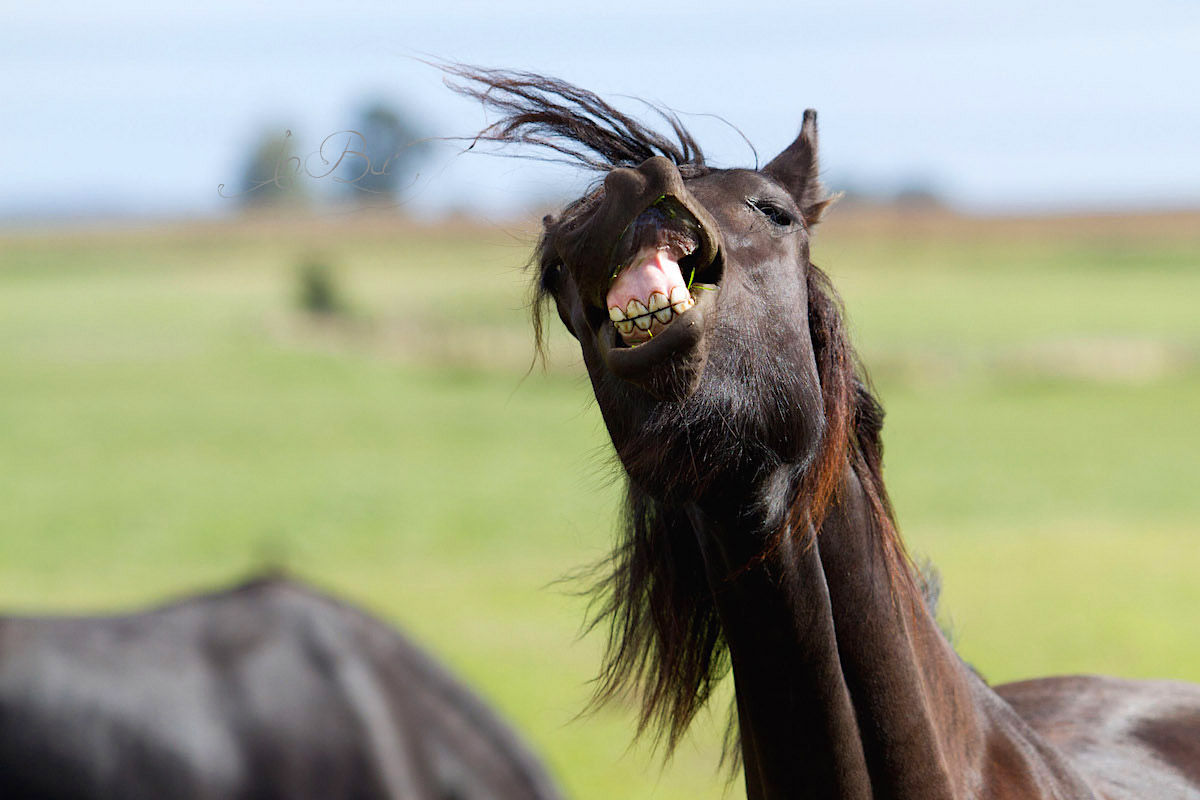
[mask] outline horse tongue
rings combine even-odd
[[[621,270],[610,287],[606,300],[607,307],[625,310],[630,300],[636,300],[646,306],[652,293],[659,292],[669,298],[673,288],[685,286],[679,265],[673,253],[668,249],[651,248],[639,252],[627,268]]]

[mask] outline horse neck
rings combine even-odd
[[[938,629],[904,563],[889,554],[857,476],[847,468],[843,489],[817,536],[801,540],[785,537],[768,558],[749,562],[736,543],[760,541],[770,525],[766,515],[746,511],[765,507],[760,496],[733,503],[728,495],[714,502],[700,501],[689,513],[703,552],[732,661],[748,797],[893,798],[897,800],[939,800],[978,795],[979,789],[1000,780],[1026,798],[1040,797],[1062,765],[1050,770],[1038,763],[1047,747],[960,661]],[[994,775],[989,762],[1004,757],[1005,773]]]
[[[842,672],[859,721],[863,751],[877,796],[897,798],[951,798],[973,796],[986,755],[989,730],[986,695],[991,693],[957,656],[938,628],[897,542],[887,540],[896,534],[874,515],[858,475],[847,468],[839,498],[824,523],[816,544],[828,586]]]
[[[748,799],[784,797],[870,799],[871,789],[855,713],[840,667],[830,599],[817,551],[785,541],[771,562],[758,562],[729,579],[742,559],[726,548],[730,538],[724,534],[740,520],[697,506],[688,510],[704,556],[734,675],[740,741]]]

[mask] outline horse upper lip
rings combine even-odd
[[[679,323],[704,292],[694,291],[694,283],[715,283],[718,275],[709,269],[719,256],[719,245],[709,226],[705,225],[684,199],[672,194],[664,194],[648,204],[625,223],[606,262],[606,280],[599,296],[588,293],[584,303],[594,308],[588,312],[597,335],[615,326],[622,334],[613,343],[616,347],[645,346]],[[669,348],[656,343],[655,350]]]
[[[695,206],[695,201],[685,198],[675,198],[684,210],[688,212],[696,222],[696,228],[700,235],[699,247],[694,254],[697,269],[704,269],[712,265],[718,258],[721,247],[721,243],[715,231],[715,223],[705,220],[708,216],[707,212],[701,213]]]
[[[694,201],[686,196],[682,197],[674,194],[664,194],[631,217],[615,243],[609,259],[609,271],[610,281],[628,258],[643,244],[635,235],[632,239],[628,234],[643,216],[656,209],[662,209],[672,220],[680,219],[687,232],[694,235],[695,247],[683,255],[699,271],[711,265],[717,258],[720,248],[720,244],[711,223],[706,223],[702,217],[707,217],[707,213],[698,209]]]
[[[709,269],[719,259],[720,245],[710,226],[690,206],[686,191],[683,195],[663,194],[626,222],[610,256],[602,315],[591,311],[594,329],[603,350],[642,350],[636,355],[622,354],[606,359],[611,369],[627,377],[641,365],[672,354],[679,356],[696,345],[704,330],[704,308],[691,312],[703,297],[706,308],[713,305],[720,269]],[[693,329],[685,336],[678,330],[681,326]]]

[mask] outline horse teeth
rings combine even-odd
[[[623,310],[615,306],[609,308],[610,319],[621,334],[629,336],[635,329],[649,332],[656,320],[662,327],[668,325],[676,314],[681,314],[695,304],[687,287],[675,286],[669,296],[662,291],[655,291],[650,294],[645,304],[638,299],[630,299]]]
[[[649,298],[649,310],[661,324],[666,325],[670,320],[673,315],[667,296],[661,292],[652,292]]]

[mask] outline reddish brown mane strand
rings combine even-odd
[[[889,574],[909,586],[913,585],[914,571],[895,522],[894,514],[882,476],[882,430],[884,411],[872,392],[866,373],[852,347],[844,322],[844,311],[840,297],[825,272],[810,264],[808,274],[808,318],[823,400],[825,423],[820,446],[814,459],[803,476],[789,511],[788,519],[761,557],[766,558],[777,549],[785,536],[804,539],[820,529],[832,505],[837,502],[847,462],[855,472],[871,506],[872,521],[890,559]]]

